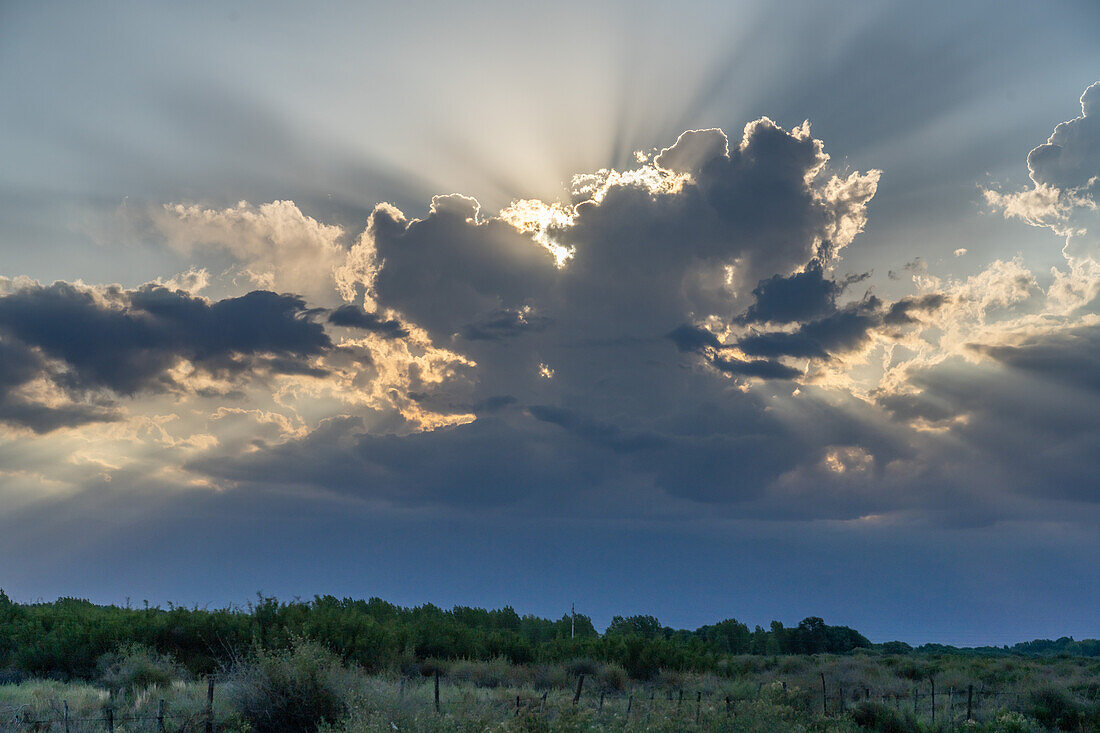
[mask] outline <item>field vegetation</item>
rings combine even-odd
[[[873,644],[852,629],[810,618],[793,627],[750,628],[732,619],[691,631],[670,629],[648,616],[617,617],[601,635],[583,615],[573,619],[547,620],[503,610],[403,608],[378,600],[358,601],[323,598],[289,604],[263,597],[247,608],[205,609],[100,606],[71,598],[43,604],[16,604],[0,592],[0,730],[139,731],[265,731],[578,731],[583,730],[720,731],[1100,731],[1100,660],[1096,641],[1036,641],[1011,647],[962,650],[939,646],[913,647],[900,642]]]

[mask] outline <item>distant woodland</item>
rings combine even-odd
[[[446,610],[430,605],[405,608],[376,598],[361,600],[320,596],[310,601],[283,602],[262,596],[248,606],[217,609],[178,607],[121,607],[65,597],[50,603],[15,603],[0,590],[0,676],[12,679],[26,676],[83,679],[95,677],[102,658],[121,648],[137,644],[170,657],[194,675],[216,672],[255,649],[282,650],[302,640],[320,643],[347,661],[369,671],[429,672],[433,664],[449,660],[505,660],[513,664],[553,663],[586,658],[619,665],[634,679],[646,681],[663,669],[733,676],[742,655],[779,655],[844,654],[859,649],[894,654],[947,654],[1100,656],[1100,641],[1066,639],[1029,641],[1012,646],[963,649],[931,644],[914,648],[903,642],[873,643],[851,627],[829,625],[813,616],[790,628],[774,620],[768,628],[749,626],[732,618],[691,630],[667,628],[652,616],[616,616],[602,634],[586,615],[566,616],[554,620],[519,614],[509,607],[497,610],[463,607]]]

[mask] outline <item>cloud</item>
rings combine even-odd
[[[306,296],[315,303],[327,303],[337,296],[333,272],[346,263],[347,249],[342,243],[344,233],[341,227],[324,224],[304,214],[293,201],[276,200],[256,207],[243,200],[234,206],[222,209],[208,208],[195,204],[173,203],[138,215],[148,220],[142,224],[160,237],[172,248],[188,256],[200,253],[222,257],[228,266],[226,273],[238,287],[295,293]]]
[[[41,378],[51,390],[82,401],[94,400],[100,391],[131,397],[140,393],[187,392],[199,389],[190,376],[198,372],[224,381],[266,374],[324,374],[309,361],[333,345],[302,299],[258,290],[241,297],[212,301],[152,284],[128,291],[116,286],[95,288],[58,281],[50,286],[27,282],[0,296],[0,341],[8,356],[2,376],[9,420],[46,429],[53,418],[59,425],[113,418],[113,411],[91,403],[32,410],[12,389]],[[15,412],[15,404],[23,404],[23,412]]]
[[[1019,260],[997,261],[964,280],[935,276],[918,256],[908,265],[913,291],[888,298],[878,295],[871,274],[841,275],[841,257],[863,229],[879,172],[837,172],[807,123],[788,131],[763,117],[747,125],[733,142],[719,129],[691,130],[632,169],[578,173],[565,201],[516,200],[495,215],[464,194],[436,195],[419,217],[379,203],[348,248],[342,232],[304,216],[295,205],[165,210],[200,233],[192,251],[230,258],[237,274],[269,262],[285,294],[263,291],[217,300],[198,297],[209,262],[169,281],[188,290],[6,283],[0,301],[0,343],[24,350],[0,376],[13,400],[98,411],[65,419],[114,418],[132,453],[153,442],[172,455],[173,480],[259,493],[274,490],[362,502],[381,511],[556,511],[564,505],[614,513],[630,498],[646,497],[637,514],[855,521],[864,516],[983,523],[1025,514],[1037,496],[1019,477],[1039,475],[1041,460],[1012,477],[997,468],[1009,439],[1000,435],[1002,414],[958,391],[994,370],[1008,371],[1019,389],[1068,381],[1051,365],[1076,358],[1070,344],[1093,347],[1082,328],[1098,292],[1085,265],[1059,274],[1046,290]],[[170,398],[181,416],[173,422],[144,404]],[[986,388],[989,399],[1012,405],[1012,396]],[[1036,393],[1028,408],[1051,421]],[[125,396],[126,417],[110,400]],[[291,271],[309,259],[300,279]]]
[[[759,283],[753,291],[755,301],[738,321],[749,323],[769,322],[778,323],[789,323],[819,317],[835,311],[837,297],[848,283],[839,283],[824,276],[823,267],[819,261],[814,261],[805,270],[786,277],[775,275]]]
[[[376,313],[366,311],[360,307],[352,305],[345,305],[337,308],[328,315],[327,321],[333,325],[363,330],[377,333],[392,338],[402,338],[409,335],[409,331],[396,319],[385,319]]]
[[[1100,81],[1086,88],[1080,99],[1081,115],[1057,125],[1047,141],[1031,150],[1027,157],[1027,165],[1032,188],[1013,193],[1003,193],[995,189],[986,189],[984,194],[988,203],[1009,218],[1018,218],[1034,226],[1049,228],[1067,241],[1063,251],[1072,269],[1083,259],[1100,259],[1100,212],[1098,196],[1100,192]]]

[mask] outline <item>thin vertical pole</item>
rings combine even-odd
[[[935,702],[935,690],[934,677],[930,676],[931,692],[931,718],[933,725],[935,722],[935,715],[936,711]]]
[[[439,690],[440,678],[440,673],[437,667],[434,672],[434,702],[436,713],[440,713],[440,694]]]
[[[69,708],[68,702],[65,699],[64,704],[64,733],[70,733]]]
[[[823,671],[820,674],[822,688],[823,704],[823,716],[827,716],[827,697],[826,684],[825,677]]]
[[[208,676],[207,697],[205,733],[213,733],[214,727],[213,718],[214,681],[213,676]]]
[[[573,700],[573,705],[577,705],[580,699],[582,691],[584,680],[584,675],[585,674],[581,673],[578,678],[577,686]]]
[[[165,699],[160,699],[158,704],[157,725],[157,729],[158,733],[164,733],[165,729]]]
[[[972,720],[973,689],[973,684],[968,684],[967,705],[967,720]]]

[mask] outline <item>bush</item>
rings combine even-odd
[[[248,722],[255,733],[276,733],[280,731],[315,731],[322,722],[335,723],[348,712],[347,697],[352,676],[336,655],[317,643],[298,639],[294,641],[290,649],[280,652],[258,650],[247,660],[238,664],[233,670],[231,692],[233,703],[244,720]]]
[[[122,646],[115,652],[104,655],[98,660],[99,682],[116,694],[126,690],[143,690],[153,686],[164,688],[168,686],[175,680],[184,679],[188,676],[185,670],[169,656],[157,654],[154,650],[140,644],[135,643]]]
[[[863,729],[875,731],[879,733],[917,733],[920,729],[912,716],[876,702],[864,701],[852,707],[849,713],[856,725]]]
[[[1038,690],[1030,695],[1027,714],[1045,728],[1068,731],[1096,729],[1098,722],[1095,711],[1090,711],[1082,704],[1076,701],[1064,690],[1049,687]],[[1088,727],[1091,721],[1093,728]]]
[[[599,672],[599,689],[608,692],[620,692],[626,689],[629,682],[629,678],[626,672],[621,666],[614,664],[609,664],[602,667]]]

